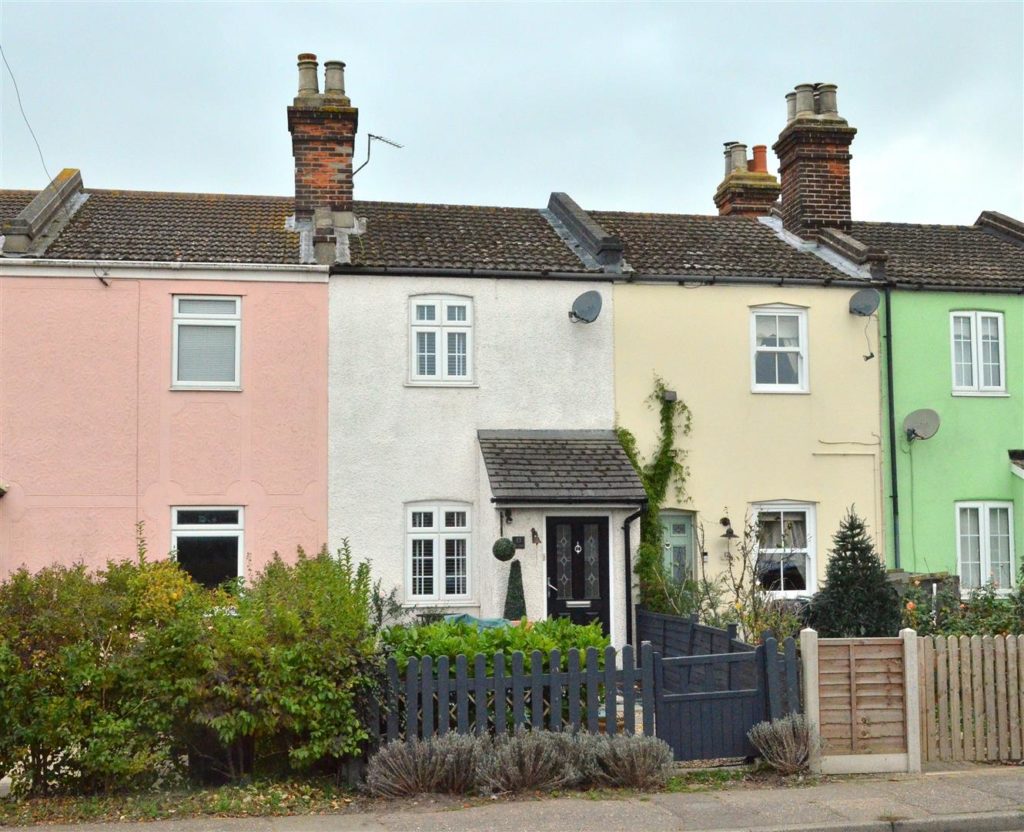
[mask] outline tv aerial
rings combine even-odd
[[[913,411],[906,416],[903,422],[903,428],[908,442],[912,442],[916,439],[925,440],[935,436],[940,426],[940,418],[937,412],[927,408]]]
[[[352,176],[354,176],[368,164],[370,160],[372,146],[372,142],[377,141],[382,142],[390,146],[399,149],[403,149],[403,145],[380,135],[369,133],[367,135],[367,155],[365,161],[357,168],[353,171]]]
[[[569,317],[572,322],[592,323],[599,317],[602,307],[602,298],[600,292],[591,290],[584,293],[576,298],[569,313]]]

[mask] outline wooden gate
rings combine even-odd
[[[800,710],[798,671],[795,641],[788,638],[780,655],[776,639],[768,638],[764,644],[751,651],[691,656],[665,657],[658,653],[654,654],[655,734],[670,745],[677,761],[752,756],[756,754],[747,737],[749,729],[758,722]]]
[[[812,769],[824,773],[904,772],[920,771],[920,754],[918,702],[917,637],[913,630],[904,630],[898,638],[818,639],[814,629],[801,632],[801,650],[804,669],[805,713],[819,729],[823,747],[812,756]]]

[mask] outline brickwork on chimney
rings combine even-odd
[[[796,103],[790,103],[790,109],[795,111],[773,147],[780,161],[781,189],[781,213],[785,229],[806,238],[813,238],[820,229],[831,228],[847,231],[851,229],[850,170],[850,147],[857,131],[835,112],[835,89],[833,85],[817,84],[797,87]]]
[[[320,107],[288,107],[288,124],[292,139],[295,173],[296,217],[311,218],[317,207],[328,207],[335,212],[348,212],[352,211],[353,189],[352,177],[354,150],[358,111],[354,108],[325,105]]]
[[[358,120],[358,110],[352,106],[344,90],[344,62],[326,61],[324,93],[319,92],[317,58],[312,52],[298,55],[299,79],[298,93],[288,111],[288,127],[292,137],[295,177],[295,210],[297,219],[311,219],[318,209],[327,209],[334,214],[334,225],[352,225],[339,215],[351,215],[353,198],[353,168],[354,146]]]
[[[721,216],[735,216],[756,217],[770,214],[780,194],[778,179],[767,171],[766,148],[763,144],[754,146],[752,159],[747,158],[746,145],[736,142],[725,142],[725,175],[713,198]]]

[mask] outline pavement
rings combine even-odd
[[[467,832],[482,830],[486,832],[573,832],[586,830],[644,832],[698,832],[711,829],[717,832],[809,832],[841,830],[852,832],[963,832],[1001,832],[1024,829],[1024,767],[979,766],[953,771],[934,772],[916,776],[859,777],[785,788],[733,787],[716,791],[648,795],[618,799],[591,799],[584,795],[549,799],[499,800],[462,809],[430,800],[406,801],[393,811],[353,811],[346,814],[271,818],[208,818],[139,823],[116,823],[116,832]],[[113,832],[109,823],[68,826],[34,826],[35,831]]]

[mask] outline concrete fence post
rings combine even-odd
[[[818,637],[815,629],[807,628],[800,631],[800,639],[804,709],[805,718],[812,727],[812,741],[809,758],[810,769],[814,773],[821,773],[822,759],[820,740],[820,711],[818,669]]]
[[[908,762],[907,769],[909,773],[921,773],[920,704],[918,653],[918,638],[915,630],[907,628],[900,631],[904,649],[904,686],[906,738]]]

